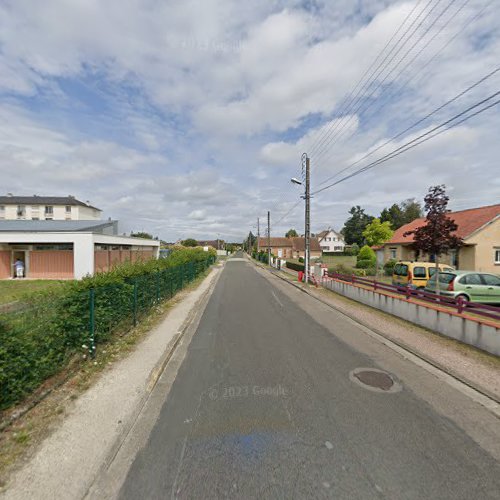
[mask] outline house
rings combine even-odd
[[[224,250],[225,248],[225,244],[224,240],[218,239],[216,240],[201,240],[197,241],[198,245],[204,247],[211,247],[217,250]]]
[[[79,279],[87,275],[92,275],[96,272],[105,272],[120,262],[143,260],[158,258],[160,241],[118,235],[118,221],[58,221],[14,220],[12,221],[0,221],[0,280],[13,277],[13,263],[19,258],[25,265],[25,277],[35,279]]]
[[[15,196],[10,193],[6,196],[0,196],[0,220],[100,220],[102,211],[86,202],[79,201],[73,196],[60,197],[46,196]]]
[[[473,270],[500,274],[500,204],[447,213],[449,217],[457,224],[458,228],[455,234],[464,239],[464,246],[456,250],[452,250],[447,254],[440,257],[441,262],[463,270]],[[407,224],[396,230],[392,238],[384,244],[384,262],[390,259],[403,260],[433,260],[425,255],[419,255],[413,244],[413,235],[404,236],[405,232],[416,229],[426,223],[424,218],[419,218]]]
[[[270,243],[271,253],[276,256],[285,259],[296,259],[300,257],[304,258],[305,254],[305,238],[301,237],[293,237],[289,238],[283,237],[270,237]],[[321,257],[321,249],[317,238],[310,238],[310,257],[313,259]],[[268,238],[262,236],[259,240],[259,250],[264,251],[268,251]]]
[[[317,234],[317,235],[322,252],[343,252],[345,249],[345,242],[341,233],[338,233],[329,227],[328,229]]]

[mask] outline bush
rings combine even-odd
[[[345,246],[344,254],[350,256],[357,256],[359,252],[359,246],[355,243],[351,245],[346,247]]]
[[[356,267],[361,269],[365,269],[371,267],[376,267],[376,255],[374,251],[367,245],[366,245],[361,248],[357,257],[357,262]]]
[[[92,331],[96,345],[107,341],[113,333],[126,331],[144,314],[159,301],[169,298],[207,268],[208,264],[215,261],[215,252],[205,252],[199,248],[175,249],[167,258],[122,264],[107,273],[100,273],[77,282],[69,282],[56,289],[30,295],[20,305],[19,310],[0,313],[0,411],[19,401],[49,377],[59,372],[75,354],[92,354]],[[90,307],[93,300],[94,308]]]
[[[303,257],[299,257],[298,261],[301,263],[304,263],[304,258]]]
[[[305,268],[303,264],[301,264],[289,261],[286,261],[286,267],[293,270],[300,271],[304,272]]]
[[[384,272],[386,276],[392,276],[394,268],[397,262],[396,259],[389,259],[384,265]]]

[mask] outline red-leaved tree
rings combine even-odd
[[[451,249],[456,249],[463,245],[463,239],[453,234],[458,227],[453,220],[447,216],[447,207],[449,198],[446,194],[444,185],[440,185],[430,187],[428,193],[424,199],[425,203],[426,223],[414,230],[405,232],[403,236],[414,235],[414,246],[419,250],[426,253],[430,256],[434,255],[436,268],[436,293],[439,294],[439,257]]]

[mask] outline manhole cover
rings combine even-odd
[[[350,372],[349,376],[352,381],[366,389],[378,392],[398,392],[402,389],[401,385],[395,380],[393,376],[388,373],[378,369],[372,368],[358,368]]]

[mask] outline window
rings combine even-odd
[[[25,206],[23,205],[18,205],[17,208],[17,218],[20,219],[25,218],[26,212]]]
[[[500,287],[500,278],[499,278],[496,276],[487,274],[483,274],[482,276],[483,280],[487,286],[496,286]]]
[[[408,272],[408,266],[404,264],[397,264],[394,268],[394,274],[400,276],[407,276]]]
[[[0,205],[0,219],[4,219],[5,217],[5,207],[4,205]]]
[[[456,249],[452,249],[451,251],[450,249],[450,264],[456,268],[458,268],[458,252]]]
[[[53,206],[45,206],[45,214],[48,215],[53,215]]]
[[[71,206],[67,206],[69,205],[65,206],[65,211],[68,215],[68,212],[70,215],[71,211]]]
[[[389,250],[390,254],[390,258],[392,259],[396,259],[397,249],[395,248],[390,248]]]
[[[495,264],[500,264],[500,249],[495,249],[494,252],[495,252],[494,255],[495,256],[494,260]],[[0,210],[1,212],[1,208],[0,206]]]
[[[419,266],[418,266],[414,268],[414,270],[413,274],[415,278],[426,278],[426,271],[425,267]]]
[[[481,278],[479,274],[468,274],[461,278],[460,283],[470,285],[481,285],[483,284]]]
[[[341,246],[335,246],[334,249],[334,251],[343,251],[343,247]]]

